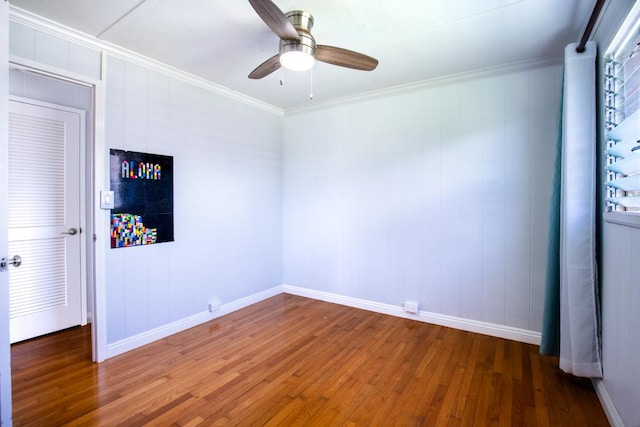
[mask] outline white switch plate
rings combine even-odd
[[[112,191],[100,191],[100,208],[103,209],[113,209],[114,207],[114,192]]]

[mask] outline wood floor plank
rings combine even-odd
[[[90,362],[91,342],[89,328],[76,328],[12,346],[13,420],[15,426],[330,426],[457,426],[512,425],[535,426],[609,425],[590,382],[560,373],[556,359],[540,357],[536,346],[480,335],[300,297],[283,294],[97,364]]]

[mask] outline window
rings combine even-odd
[[[605,54],[605,120],[607,144],[606,177],[606,199],[608,211],[617,211],[640,212],[640,18],[640,8],[638,2]]]

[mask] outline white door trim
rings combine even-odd
[[[94,264],[94,291],[92,332],[93,356],[93,362],[103,362],[107,357],[107,327],[106,304],[106,262],[107,252],[110,247],[110,233],[105,230],[110,230],[110,211],[99,209],[99,190],[111,188],[108,174],[109,168],[109,160],[105,136],[106,96],[106,87],[105,83],[107,56],[102,50],[101,59],[101,80],[94,85],[94,162],[92,166],[93,184],[93,207],[94,215],[93,232],[95,237],[93,242]],[[99,229],[104,226],[104,232],[99,234],[104,237],[104,242],[97,239],[96,229]]]
[[[107,358],[106,294],[105,284],[106,278],[106,243],[96,240],[96,230],[104,226],[108,231],[109,221],[109,212],[100,210],[97,195],[100,189],[108,188],[109,185],[105,170],[108,170],[108,159],[105,155],[106,150],[104,121],[106,106],[106,86],[104,82],[106,55],[103,51],[102,58],[102,81],[79,75],[42,64],[14,57],[10,58],[9,68],[15,68],[89,87],[93,89],[93,116],[87,116],[86,120],[93,120],[93,132],[85,146],[92,151],[93,162],[86,165],[85,176],[86,182],[93,185],[86,186],[85,197],[92,201],[90,213],[85,211],[83,217],[86,233],[84,241],[86,245],[86,259],[93,258],[93,274],[86,272],[87,287],[93,287],[92,328],[92,361],[101,362]],[[108,240],[108,232],[99,234]]]
[[[0,61],[3,65],[0,69],[0,200],[6,200],[8,195],[8,106],[8,68],[4,65],[8,59],[9,49],[9,6],[8,2],[0,2]],[[11,426],[12,420],[11,359],[9,331],[9,297],[8,272],[0,272],[0,425]],[[8,212],[6,203],[0,203],[0,257],[8,256]]]

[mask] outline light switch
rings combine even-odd
[[[100,191],[100,208],[103,209],[113,209],[114,207],[114,192],[112,191]]]

